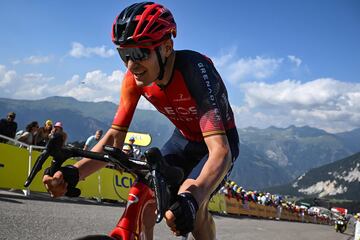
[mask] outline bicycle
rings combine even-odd
[[[116,169],[129,171],[137,176],[137,179],[129,190],[127,205],[123,214],[114,229],[107,235],[89,235],[77,240],[100,240],[112,239],[131,240],[144,239],[144,233],[142,230],[142,214],[146,205],[156,203],[156,223],[160,223],[170,203],[170,199],[169,184],[180,184],[183,178],[183,172],[180,168],[169,166],[164,160],[158,148],[151,148],[144,152],[145,160],[139,160],[128,157],[122,150],[109,145],[103,147],[104,153],[98,153],[85,150],[70,146],[61,147],[61,140],[59,135],[54,135],[49,141],[45,149],[37,159],[24,185],[26,188],[30,185],[36,175],[42,168],[43,164],[49,156],[53,157],[49,171],[51,176],[57,171],[67,159],[74,157],[84,157],[113,164]],[[78,197],[81,193],[80,189],[68,184],[66,196],[71,197]],[[188,238],[184,235],[182,239]]]

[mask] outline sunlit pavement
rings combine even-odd
[[[70,199],[52,200],[45,194],[34,194],[29,198],[24,196],[18,191],[14,192],[4,191],[0,190],[0,239],[51,239],[55,240],[71,239],[90,234],[106,234],[114,227],[123,211],[123,207],[119,204],[101,203],[91,200],[80,200]],[[225,217],[216,215],[214,217],[217,227],[217,239],[232,240],[242,239],[251,240],[265,239],[270,240],[300,240],[315,239],[338,240],[353,240],[353,229],[351,225],[345,234],[336,233],[333,226],[313,224],[309,224],[281,221],[265,220],[243,217]],[[168,229],[163,221],[155,227],[155,239],[159,240],[170,239],[180,239],[173,236]]]

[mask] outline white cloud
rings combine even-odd
[[[0,96],[4,97],[13,98],[19,98],[23,99],[32,98],[30,99],[36,98],[43,97],[46,92],[48,86],[50,81],[54,79],[53,77],[45,76],[40,73],[29,73],[21,76],[13,70],[9,70],[4,66],[0,64]]]
[[[235,81],[243,81],[240,85],[239,95],[229,95],[233,97],[244,96],[243,104],[239,106],[232,106],[236,117],[237,126],[241,128],[250,126],[265,128],[270,126],[285,127],[292,125],[302,126],[307,125],[333,132],[345,131],[360,127],[360,83],[343,82],[329,78],[316,79],[308,82],[304,82],[293,80],[286,80],[274,83],[256,82],[246,81],[241,77]],[[100,101],[105,100],[117,103],[119,98],[121,81],[124,73],[120,71],[114,71],[109,74],[99,70],[91,71],[82,76],[75,75],[62,84],[54,83],[54,77],[38,73],[21,74],[0,64],[0,97],[34,99],[57,95],[62,96],[71,96],[80,100],[93,101]],[[226,70],[231,69],[230,59],[235,57],[230,53],[216,60],[216,64]],[[246,64],[256,66],[254,62],[274,62],[274,66],[281,63],[281,59],[264,61],[264,57],[251,58]],[[147,101],[141,98],[137,107],[144,109],[155,109]],[[263,72],[271,75],[274,71],[268,70],[264,67]],[[248,71],[250,77],[255,79],[257,75],[249,73],[253,71]],[[235,62],[247,62],[243,59]],[[259,64],[258,66],[265,66],[266,64]]]
[[[72,44],[72,48],[69,53],[71,57],[80,58],[85,57],[98,56],[104,58],[106,58],[111,57],[115,55],[115,51],[112,49],[107,49],[106,46],[94,47],[86,47],[80,43],[76,42],[73,42]]]
[[[12,62],[15,65],[22,63],[27,64],[41,64],[50,62],[52,58],[51,56],[32,56],[25,58],[21,60],[16,60]]]
[[[288,54],[288,59],[298,67],[301,65],[302,61],[301,59],[296,57],[297,56],[289,55]]]
[[[283,58],[268,58],[260,56],[256,56],[255,58],[236,58],[235,52],[236,50],[235,48],[228,52],[217,58],[217,57],[212,58],[215,65],[221,74],[225,78],[235,84],[240,82],[257,80],[261,80],[269,77],[273,75],[278,69],[283,61]]]
[[[268,84],[263,82],[252,82],[241,85],[245,96],[245,104],[240,108],[234,107],[234,112],[237,113],[237,121],[241,127],[251,126],[262,127],[267,127],[271,125],[282,127],[286,127],[290,125],[307,125],[323,129],[332,132],[336,132],[350,130],[354,128],[360,127],[360,108],[358,103],[360,102],[360,83],[348,83],[328,78],[326,79],[318,79],[304,83],[293,80],[286,80],[272,84]]]
[[[35,83],[40,83],[49,82],[55,78],[53,77],[49,77],[42,75],[44,74],[38,73],[28,73],[23,76],[23,81],[26,82],[30,82],[34,84]]]
[[[74,75],[72,78],[61,84],[54,84],[54,77],[44,75],[40,73],[28,73],[23,75],[19,75],[13,70],[9,70],[4,66],[0,64],[0,96],[8,98],[33,99],[37,99],[52,96],[71,96],[80,100],[93,101],[111,101],[117,103],[120,95],[120,87],[123,76],[123,72],[119,71],[114,71],[109,75],[99,70],[92,71],[85,74],[83,78],[78,75]]]
[[[123,72],[119,71],[113,71],[111,75],[108,75],[99,70],[96,70],[91,72],[86,73],[85,77],[81,79],[79,75],[75,75],[62,86],[59,86],[57,90],[60,94],[60,96],[71,96],[80,100],[91,101],[111,101],[117,103],[119,98],[121,82],[123,78]]]
[[[4,65],[0,65],[0,86],[3,90],[4,89],[12,83],[16,77],[16,72],[12,70],[7,70],[7,69]]]

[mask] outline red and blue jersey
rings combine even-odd
[[[161,87],[154,83],[149,86],[142,87],[138,87],[130,70],[126,73],[122,84],[120,102],[118,109],[113,122],[112,128],[126,132],[130,124],[139,99],[143,95],[160,112],[164,114],[180,131],[185,138],[191,141],[201,141],[207,136],[219,134],[226,134],[227,130],[236,128],[234,118],[233,112],[228,100],[228,95],[224,84],[221,78],[210,59],[199,53],[192,51],[185,50],[176,52],[173,74],[167,85]]]

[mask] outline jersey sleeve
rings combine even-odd
[[[190,76],[191,82],[188,82],[189,90],[197,103],[199,122],[200,128],[204,137],[211,136],[209,135],[225,134],[225,129],[224,124],[225,118],[224,114],[226,110],[223,105],[224,92],[227,95],[225,87],[220,76],[216,70],[210,59],[198,53],[193,59],[192,66],[193,71],[189,71],[192,76]]]
[[[122,83],[120,99],[119,105],[112,124],[112,128],[121,131],[127,132],[128,128],[130,124],[136,108],[138,102],[141,95],[141,93],[139,89],[136,85],[135,81],[132,74],[128,71],[125,75]]]

